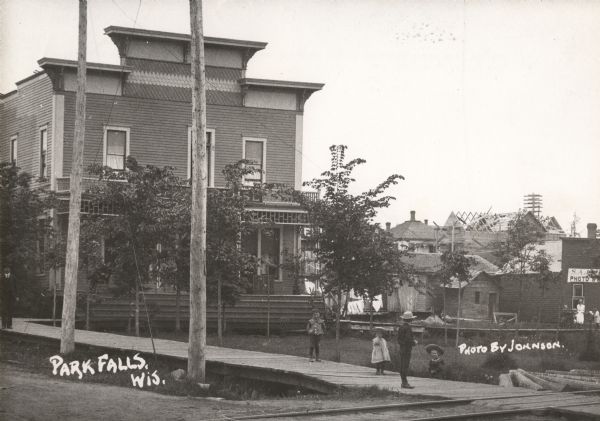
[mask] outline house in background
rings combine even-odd
[[[389,230],[396,241],[400,249],[413,252],[425,253],[429,252],[432,253],[437,251],[437,239],[438,234],[433,226],[429,225],[427,218],[422,222],[416,219],[416,213],[414,210],[410,212],[410,219],[390,229]]]
[[[403,262],[413,267],[416,287],[405,283],[398,283],[392,294],[387,296],[387,310],[400,312],[409,311],[419,314],[441,314],[444,308],[444,290],[435,274],[442,268],[441,253],[409,253],[403,257]],[[477,319],[491,319],[494,311],[498,311],[499,287],[495,278],[491,275],[497,272],[499,268],[482,257],[475,255],[466,255],[473,260],[470,270],[470,278],[468,282],[463,282],[461,286],[461,299],[462,317]],[[456,318],[458,306],[458,281],[451,281],[446,284],[446,314]]]
[[[124,171],[126,156],[134,156],[141,165],[173,166],[180,177],[189,179],[191,168],[191,94],[190,35],[111,26],[104,30],[114,43],[120,58],[120,65],[87,63],[87,99],[84,156],[84,169],[91,164],[102,164]],[[300,189],[302,182],[303,107],[310,96],[322,88],[323,84],[249,78],[245,75],[251,57],[266,47],[266,43],[231,39],[205,37],[209,188],[224,186],[223,167],[244,158],[255,162],[256,173],[245,181],[276,183]],[[11,161],[36,178],[36,185],[58,193],[63,205],[52,211],[57,230],[66,236],[71,163],[75,119],[76,61],[43,57],[38,62],[41,70],[16,83],[18,89],[0,96],[0,161]],[[256,220],[272,222],[271,226],[260,230],[251,238],[244,240],[247,250],[274,264],[260,268],[262,273],[273,280],[271,293],[291,294],[294,280],[278,266],[285,250],[299,251],[301,227],[307,225],[306,213],[295,203],[274,198],[256,199],[251,209]],[[40,270],[39,278],[41,287],[51,287],[54,281],[60,289],[64,275],[60,269],[50,273]],[[84,199],[82,206],[83,215],[103,210],[91,209]],[[88,289],[83,271],[77,284],[80,289]],[[84,188],[94,180],[84,178]]]

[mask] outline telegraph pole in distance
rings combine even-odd
[[[81,188],[83,165],[83,157],[85,126],[86,96],[85,92],[86,82],[86,52],[87,30],[87,0],[79,0],[78,62],[77,75],[76,115],[73,148],[72,169],[71,167],[68,230],[66,254],[65,281],[63,299],[60,352],[66,354],[73,352],[75,347],[75,322],[79,249],[81,197]]]
[[[192,185],[190,259],[190,311],[188,357],[188,380],[201,383],[205,383],[206,313],[206,206],[207,197],[206,108],[203,23],[202,14],[202,0],[190,0],[191,44],[192,104]]]

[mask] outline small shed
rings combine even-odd
[[[468,282],[463,282],[461,286],[461,317],[471,319],[480,319],[493,320],[493,313],[499,311],[499,299],[500,287],[496,277],[483,271],[477,274]],[[458,282],[454,281],[446,287],[446,314],[452,317],[458,316]],[[443,308],[443,296],[442,301],[440,308]],[[439,294],[436,294],[437,298],[439,303]]]
[[[441,253],[409,253],[403,259],[404,263],[411,265],[415,273],[415,282],[413,286],[399,281],[392,292],[387,298],[387,310],[401,312],[409,310],[415,313],[432,313],[441,314],[444,308],[444,290],[434,275],[442,268]],[[462,317],[477,319],[491,319],[493,312],[498,311],[499,294],[500,288],[495,278],[489,275],[498,272],[499,268],[482,257],[475,255],[466,255],[473,260],[470,272],[471,276],[470,281],[461,283],[461,299]],[[446,288],[446,315],[457,316],[459,286],[457,281],[452,281]]]

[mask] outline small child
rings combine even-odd
[[[376,367],[376,375],[384,375],[384,366],[386,361],[388,362],[391,360],[386,340],[382,337],[384,329],[378,326],[375,330],[376,335],[373,339],[372,362]]]
[[[325,323],[323,319],[321,319],[319,310],[314,310],[312,318],[308,321],[307,328],[307,332],[309,336],[310,343],[309,350],[309,361],[311,362],[315,361],[313,358],[313,350],[316,357],[316,361],[319,362],[321,361],[319,357],[320,351],[319,343],[324,333],[325,327],[324,328]]]
[[[426,351],[430,354],[431,358],[429,362],[429,373],[431,377],[436,378],[441,378],[443,373],[444,361],[441,357],[444,352],[443,348],[435,344],[430,344],[425,347]]]

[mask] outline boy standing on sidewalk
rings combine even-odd
[[[320,351],[319,346],[320,340],[324,332],[324,320],[320,318],[320,312],[314,309],[312,318],[308,321],[307,328],[307,332],[309,336],[310,343],[309,352],[310,362],[314,362],[313,355],[313,349],[317,362],[320,362],[319,355]]]

